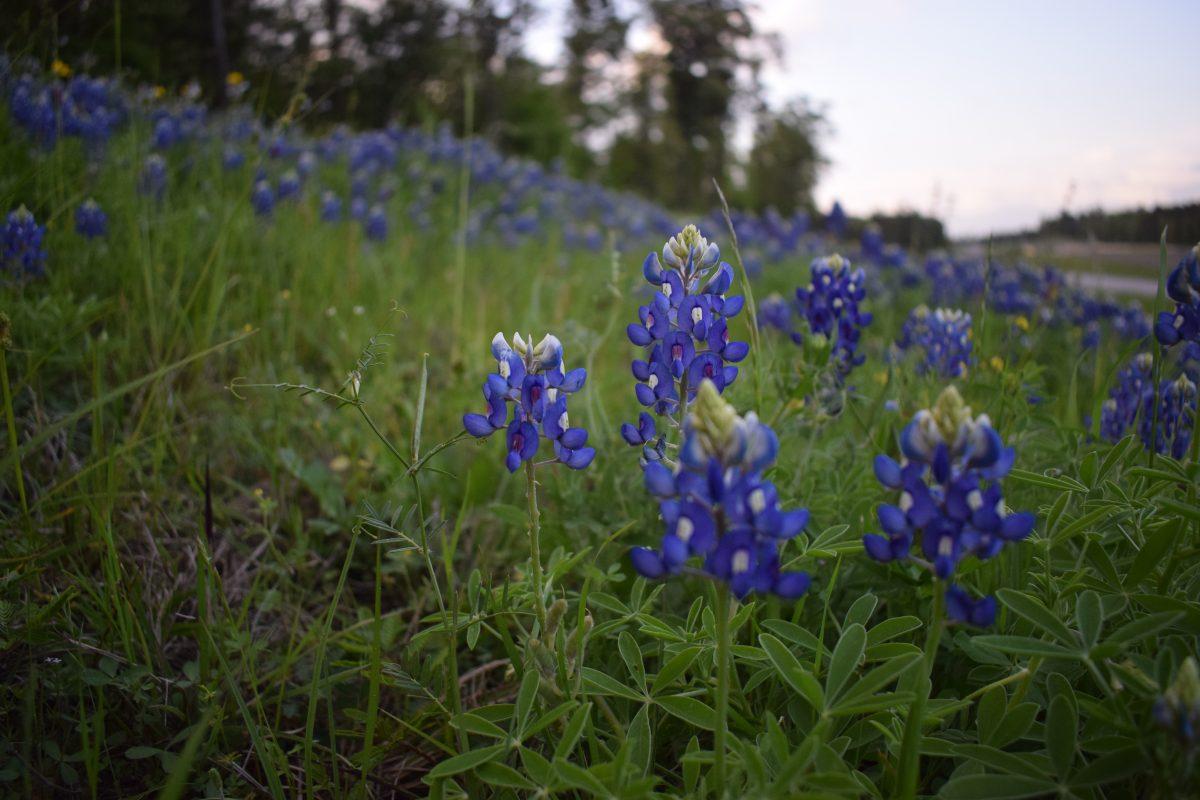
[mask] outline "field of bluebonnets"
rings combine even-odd
[[[1200,351],[1200,265],[1167,263],[1155,308],[1087,295],[1055,269],[906,252],[869,231],[851,240],[840,208],[820,218],[714,212],[694,220],[435,129],[335,130],[316,136],[237,107],[215,115],[196,102],[78,75],[30,73],[5,65],[0,129],[2,385],[0,632],[0,794],[41,797],[721,797],[1168,798],[1198,795],[1200,520],[1195,413]]]

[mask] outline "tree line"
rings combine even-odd
[[[226,103],[226,74],[240,71],[252,86],[250,98],[267,118],[292,120],[316,128],[342,123],[359,126],[451,124],[459,134],[487,136],[505,152],[561,165],[570,174],[636,192],[678,210],[708,210],[716,201],[710,178],[717,177],[736,206],[757,210],[772,207],[785,214],[812,209],[812,191],[826,161],[820,146],[826,123],[820,109],[801,97],[778,109],[767,105],[759,78],[763,65],[781,57],[777,40],[757,29],[744,0],[569,0],[560,63],[544,65],[529,57],[526,48],[530,25],[539,9],[534,0],[388,0],[367,4],[333,0],[0,0],[9,55],[27,55],[46,63],[55,58],[95,74],[114,74],[174,90],[197,80],[212,103]],[[628,34],[635,23],[647,27],[652,45],[635,50]],[[731,140],[739,123],[753,131],[748,151],[738,152]]]

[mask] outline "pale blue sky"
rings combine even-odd
[[[784,43],[784,61],[764,74],[769,97],[777,103],[801,93],[826,106],[833,131],[825,145],[833,163],[816,192],[822,205],[837,197],[854,213],[912,207],[939,211],[955,235],[980,234],[1031,225],[1060,209],[1073,183],[1072,209],[1200,200],[1200,66],[1195,45],[1200,35],[1200,0],[1159,0],[1152,2],[881,0],[848,3],[828,0],[760,0],[755,16],[761,30],[778,32]],[[564,0],[541,0],[544,11],[530,35],[529,50],[547,62],[560,54]],[[631,36],[635,47],[653,46],[655,34],[642,25]]]

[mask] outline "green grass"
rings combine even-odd
[[[418,187],[402,185],[386,244],[366,244],[356,224],[320,224],[313,197],[261,221],[249,209],[250,166],[224,173],[215,144],[171,155],[173,182],[161,206],[134,192],[147,131],[129,130],[94,169],[72,145],[34,156],[18,134],[0,127],[0,195],[6,208],[24,202],[50,223],[48,279],[0,288],[0,308],[12,318],[0,500],[5,527],[0,584],[0,794],[169,797],[646,796],[892,796],[933,595],[914,571],[870,563],[858,542],[887,496],[872,477],[871,458],[894,447],[902,421],[934,400],[943,385],[882,359],[918,292],[868,299],[875,314],[843,413],[829,417],[791,396],[800,349],[737,318],[734,335],[757,343],[728,399],[774,424],[782,445],[772,476],[786,504],[811,508],[810,528],[783,558],[813,572],[814,589],[794,604],[762,598],[735,605],[724,787],[715,786],[716,597],[696,578],[654,585],[635,579],[625,556],[630,544],[656,544],[662,528],[618,424],[637,415],[624,330],[642,299],[641,259],[657,242],[617,242],[599,252],[564,251],[556,232],[519,247],[464,242],[457,168],[448,164],[430,231],[412,229],[398,213]],[[1007,318],[992,316],[975,333],[980,366],[958,388],[1018,450],[1018,472],[1006,482],[1009,505],[1040,512],[1035,536],[990,562],[964,565],[962,581],[980,592],[1006,590],[995,630],[948,629],[930,661],[932,688],[919,749],[918,792],[953,797],[1165,797],[1187,786],[1178,746],[1152,723],[1151,705],[1195,647],[1200,624],[1196,464],[1147,459],[1135,442],[1097,444],[1083,427],[1127,349],[1111,335],[1093,357],[1078,357],[1079,331],[1036,327],[1024,335]],[[561,337],[570,367],[586,365],[590,378],[571,410],[600,452],[589,470],[537,469],[541,553],[550,621],[534,643],[525,475],[505,472],[500,442],[463,439],[460,415],[480,408],[492,334],[517,330]],[[88,244],[70,231],[72,209],[91,194],[111,215],[107,241]],[[752,294],[789,293],[808,278],[805,262],[770,264]],[[494,200],[496,187],[471,187],[470,204]],[[727,231],[704,231],[733,256]]]

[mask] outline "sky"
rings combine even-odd
[[[759,0],[753,16],[760,30],[779,34],[783,45],[783,62],[769,65],[763,76],[769,100],[777,106],[801,94],[824,107],[832,129],[822,144],[832,162],[815,192],[822,208],[839,199],[853,215],[911,209],[939,215],[956,238],[1034,227],[1042,217],[1101,206],[1111,209],[1200,200],[1200,69],[1195,43],[1200,35],[1200,0],[1087,1],[881,0]],[[543,11],[528,35],[527,48],[533,57],[551,64],[559,57],[567,0],[542,0]],[[650,40],[644,24],[630,35],[635,49]]]

